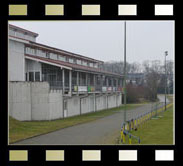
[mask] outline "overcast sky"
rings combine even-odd
[[[124,57],[124,21],[10,21],[9,23],[14,25],[19,26],[28,30],[38,33],[37,42],[79,54],[103,61],[123,61]],[[164,61],[164,51],[168,51],[169,53],[167,60],[174,60],[174,21],[127,21],[127,62],[142,62],[146,60],[159,60]]]

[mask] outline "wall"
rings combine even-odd
[[[63,102],[62,91],[60,90],[54,91],[50,91],[49,88],[49,84],[46,82],[9,82],[9,115],[16,119],[21,121],[42,120],[49,120],[58,119],[63,117]]]
[[[32,102],[32,120],[50,120],[49,117],[49,87],[48,83],[44,82],[46,83],[41,84],[36,82],[37,83],[30,83],[31,88]]]
[[[63,118],[63,101],[62,90],[51,90],[49,94],[49,118],[50,120],[55,119]]]
[[[24,44],[22,43],[11,40],[9,40],[9,46],[8,44],[9,49],[7,50],[9,50],[8,55],[8,70],[9,80],[12,81],[24,81],[25,79],[25,74],[24,70],[25,66],[24,51]]]
[[[25,59],[25,72],[38,72],[43,73],[40,71],[42,71],[41,67],[41,63],[31,60],[27,59]]]
[[[111,108],[116,107],[116,95],[109,95],[108,98],[108,108]]]
[[[103,110],[103,109],[107,109],[107,96],[105,95],[101,95],[103,96],[96,96],[96,111]]]
[[[89,113],[102,110],[109,108],[117,107],[121,105],[121,101],[122,95],[118,93],[118,94],[101,94],[97,96],[98,95],[91,94],[87,96],[75,96],[65,99],[67,102],[67,117],[69,117],[77,115]],[[96,105],[94,104],[95,102],[96,104]],[[81,106],[80,104],[81,101]]]
[[[86,98],[82,98],[81,101],[81,113],[83,114],[91,112],[93,110],[90,110],[90,97],[84,97]]]
[[[20,82],[16,83],[17,82],[13,83],[9,83],[9,87],[8,92],[9,90],[9,97],[8,95],[9,101],[9,115],[13,117],[18,120],[23,121],[23,120],[27,121],[31,120],[31,102],[30,87],[30,83]]]
[[[76,115],[80,115],[80,98],[76,96],[68,99],[67,100],[67,113],[68,117]]]
[[[82,114],[103,110],[108,108],[117,107],[121,105],[121,94],[99,94],[101,95],[90,94],[85,96],[81,96],[63,97],[62,90],[50,90],[49,84],[46,82],[9,82],[9,115],[20,121],[30,121],[53,120],[63,118],[64,114],[63,107],[63,99],[67,104],[65,117],[69,117]]]

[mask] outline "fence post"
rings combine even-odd
[[[125,136],[126,138],[126,134],[123,130],[123,143],[127,142],[126,141]]]
[[[121,142],[123,142],[123,127],[121,130]]]
[[[135,119],[134,124],[134,128],[136,131],[137,127],[137,119]]]
[[[157,116],[157,101],[156,103],[156,118]]]
[[[131,134],[129,134],[129,144],[132,144],[132,141]]]
[[[140,139],[139,137],[138,142],[140,145]]]

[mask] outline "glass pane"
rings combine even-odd
[[[40,72],[35,72],[35,81],[40,81]]]
[[[29,72],[29,81],[34,81],[34,72]]]

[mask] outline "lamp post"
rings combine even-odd
[[[167,78],[166,65],[166,56],[168,55],[168,51],[165,51],[165,112],[166,110],[166,100],[167,86]]]
[[[124,93],[124,124],[126,121],[126,21],[124,21],[124,81],[123,85]]]

